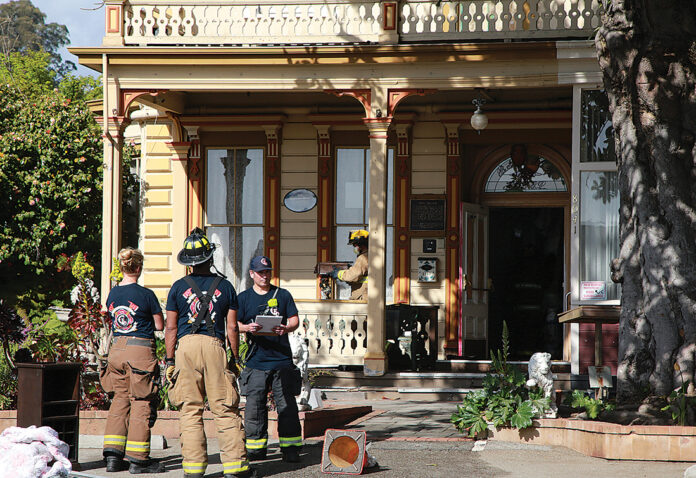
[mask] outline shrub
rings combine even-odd
[[[507,324],[503,322],[502,349],[495,353],[491,351],[491,366],[493,373],[487,373],[483,380],[483,389],[467,393],[462,404],[457,406],[457,410],[451,417],[451,421],[460,433],[467,433],[472,437],[482,434],[487,430],[489,421],[496,427],[511,426],[520,430],[531,426],[533,417],[540,415],[549,408],[549,399],[543,397],[543,391],[537,388],[531,390],[526,387],[526,376],[515,366],[508,363],[509,351],[509,344]]]

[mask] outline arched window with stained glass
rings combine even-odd
[[[517,144],[511,148],[510,156],[496,166],[487,179],[484,190],[485,193],[524,192],[567,192],[567,186],[561,172],[553,162],[544,156],[536,154],[528,154],[525,146]]]

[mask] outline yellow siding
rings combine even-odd
[[[304,156],[308,154],[317,154],[317,143],[316,139],[298,139],[288,140],[287,136],[283,136],[286,138],[283,143],[282,148],[282,153],[284,157],[294,155]]]
[[[145,196],[147,205],[160,204],[171,204],[171,190],[159,190],[151,189],[146,192]]]
[[[148,124],[146,127],[146,134],[149,139],[157,138],[170,139],[171,137],[170,130],[168,125],[158,124]]]
[[[146,207],[144,216],[146,221],[158,220],[167,221],[171,221],[173,217],[173,207],[168,207],[155,206],[153,207]]]
[[[317,176],[316,172],[309,173],[308,171],[291,172],[286,170],[282,175],[282,185],[285,193],[293,189],[299,188],[312,189],[316,195],[317,193]],[[292,160],[284,159],[284,161],[288,162]]]
[[[167,271],[168,272],[150,272],[144,277],[143,282],[145,287],[156,287],[167,288],[171,286],[172,282],[172,276],[171,272]]]
[[[144,264],[144,268],[147,274],[149,273],[146,271],[157,270],[169,270],[170,265],[169,260],[169,256],[156,256],[151,254],[145,256]]]
[[[172,188],[173,184],[173,179],[171,174],[166,174],[150,173],[146,175],[145,179],[149,188],[155,188],[159,187],[166,188]]]
[[[162,141],[148,141],[146,148],[146,154],[149,155],[157,154],[166,155],[171,155],[171,151],[169,147]]]
[[[151,172],[164,171],[171,172],[171,165],[169,157],[146,157],[146,171]]]
[[[173,249],[173,242],[170,240],[147,240],[147,238],[144,242],[144,253],[147,257],[147,254],[172,254]]]
[[[162,223],[147,223],[147,221],[144,225],[144,233],[146,238],[165,237],[170,237],[170,224]]]

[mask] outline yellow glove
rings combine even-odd
[[[174,359],[166,359],[165,362],[166,365],[165,374],[166,379],[171,385],[175,370],[175,364]]]

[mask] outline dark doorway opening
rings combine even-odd
[[[493,351],[500,348],[504,320],[509,328],[510,360],[528,360],[533,353],[543,351],[551,353],[553,360],[562,360],[562,326],[558,323],[557,314],[562,311],[563,297],[564,255],[563,208],[490,208],[489,265],[493,288],[490,295],[489,318],[489,345]]]

